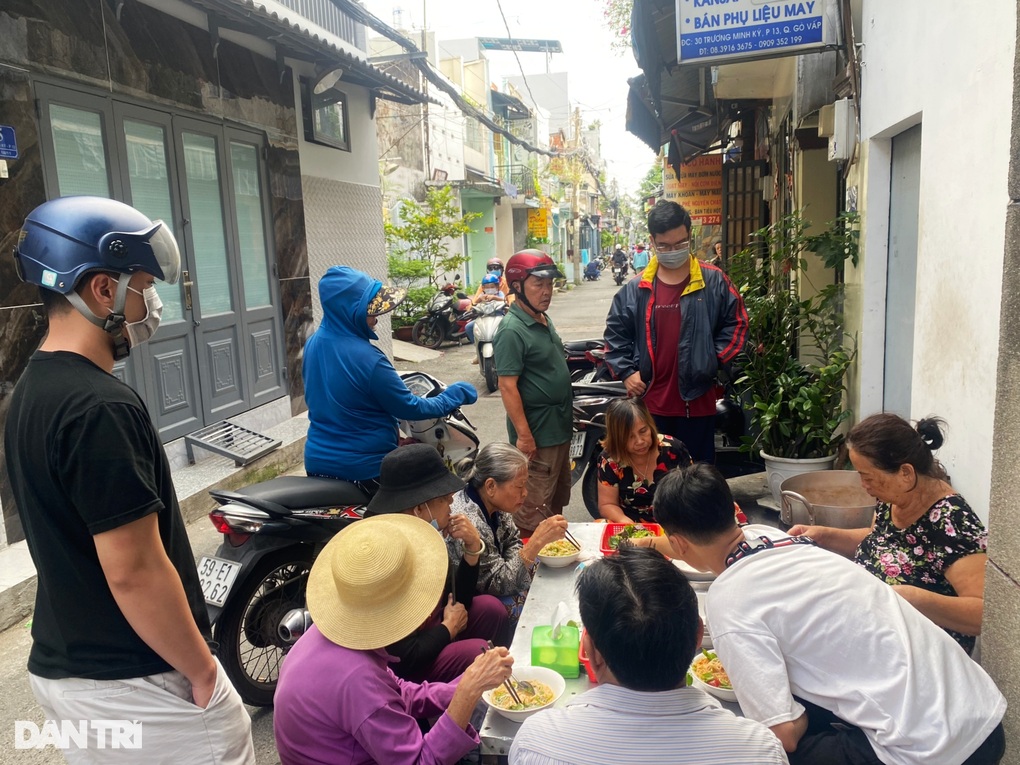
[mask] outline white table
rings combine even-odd
[[[557,605],[562,601],[568,605],[571,618],[580,623],[575,587],[578,572],[576,564],[561,568],[552,568],[539,564],[510,647],[510,652],[518,666],[531,665],[531,637],[534,626],[549,625]],[[479,732],[482,755],[506,758],[520,725],[507,719],[490,709],[486,714]],[[598,551],[605,525],[598,523],[570,523],[569,529],[587,553]],[[578,695],[593,687],[582,666],[578,678],[565,680],[566,689],[553,706],[562,707]],[[740,715],[739,706],[734,703],[719,702],[725,707]],[[708,585],[703,585],[696,587],[700,600]]]

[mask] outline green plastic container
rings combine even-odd
[[[579,630],[576,626],[565,625],[561,627],[558,639],[552,638],[552,628],[548,626],[538,626],[533,629],[531,645],[531,665],[546,667],[555,671],[565,678],[578,678],[580,670],[578,656],[580,643]]]

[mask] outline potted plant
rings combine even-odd
[[[479,217],[479,213],[463,212],[450,186],[428,189],[422,202],[409,198],[403,200],[399,222],[384,224],[387,247],[387,274],[393,283],[408,290],[407,298],[393,311],[392,324],[395,337],[406,330],[408,334],[415,321],[426,313],[428,303],[438,290],[440,275],[457,270],[467,259],[462,255],[449,253],[449,241],[474,232],[469,223]]]
[[[779,488],[784,479],[798,473],[831,468],[844,438],[842,424],[852,416],[845,404],[845,376],[856,355],[856,342],[843,331],[843,286],[840,279],[816,291],[806,276],[809,255],[841,275],[845,260],[858,264],[858,236],[856,215],[844,214],[830,223],[822,234],[809,235],[803,215],[794,213],[755,233],[752,246],[735,255],[729,264],[730,277],[741,292],[748,314],[748,340],[737,362],[736,386],[746,407],[750,407],[750,435],[745,437],[742,450],[760,454],[765,463],[768,482],[777,504],[780,500]]]

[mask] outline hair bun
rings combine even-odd
[[[932,451],[938,450],[944,444],[944,435],[943,430],[946,423],[941,418],[930,416],[918,421],[915,429],[928,448]]]

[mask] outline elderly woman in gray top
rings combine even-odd
[[[450,513],[466,515],[478,530],[484,548],[479,558],[478,593],[496,596],[504,603],[512,621],[516,621],[530,585],[532,571],[539,551],[548,543],[562,539],[568,524],[563,515],[554,515],[542,521],[527,542],[522,540],[511,516],[521,508],[527,494],[528,462],[524,454],[508,443],[491,443],[484,446],[473,460],[467,459],[458,464],[457,471],[468,485],[454,496]],[[448,545],[451,558],[460,559],[459,541]]]

